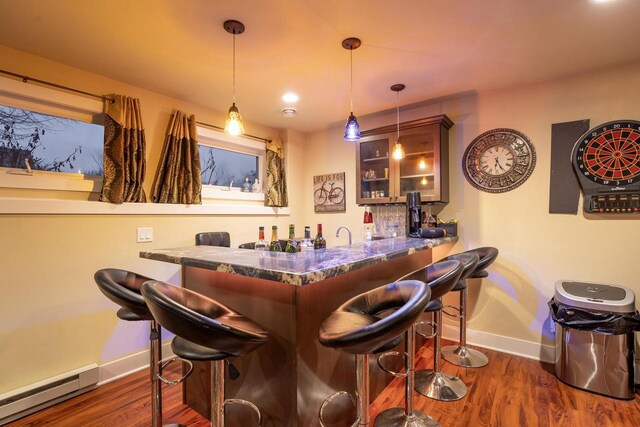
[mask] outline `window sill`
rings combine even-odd
[[[59,214],[68,215],[78,214],[85,215],[290,215],[290,208],[276,208],[253,204],[212,204],[192,205],[148,203],[127,203],[118,205],[93,201],[46,199],[9,198],[0,198],[0,214],[36,214],[55,215]]]
[[[0,168],[0,188],[34,189],[43,190],[55,190],[85,192],[101,192],[103,178],[100,176],[67,173],[40,171],[35,171],[29,175],[24,169],[4,168]]]
[[[202,187],[202,198],[205,199],[228,200],[249,201],[264,201],[265,197],[264,192],[255,193],[243,192],[238,188],[233,188],[230,190],[219,187],[215,187],[204,185]]]

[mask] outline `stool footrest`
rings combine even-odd
[[[425,321],[421,321],[414,324],[415,328],[415,332],[422,337],[428,340],[434,339],[437,335],[437,322]],[[433,331],[430,335],[427,335],[423,333],[418,330],[418,326],[424,325],[425,324],[426,324],[430,325]]]
[[[318,419],[321,427],[326,427],[324,420],[324,411],[325,407],[338,397],[345,396],[349,397],[355,407],[357,407],[356,398],[350,393],[346,391],[338,391],[326,398],[319,409]],[[350,427],[357,427],[361,417],[357,417],[355,421],[351,425]]]
[[[256,405],[249,401],[243,399],[231,398],[229,399],[225,399],[224,402],[224,406],[231,404],[238,404],[242,405],[247,406],[253,410],[257,417],[258,423],[257,421],[257,426],[261,426],[262,424],[262,416],[261,412]]]
[[[445,305],[442,311],[445,315],[455,318],[460,319],[464,316],[461,314],[461,307],[457,306],[449,305]],[[458,312],[458,314],[451,313],[447,311],[446,310],[446,309],[450,309],[454,310]]]
[[[405,366],[407,360],[409,356],[406,352],[401,353],[397,351],[389,351],[379,355],[377,359],[377,364],[383,371],[396,377],[402,378],[406,378],[408,374],[405,371],[404,373],[396,372],[383,366],[382,362],[385,358],[393,356],[402,356],[405,361]]]
[[[174,385],[181,383],[190,375],[193,369],[193,364],[191,361],[178,357],[174,357],[166,361],[159,363],[160,369],[160,374],[157,375],[157,378],[165,384]],[[177,380],[171,380],[165,377],[161,374],[165,367],[176,361],[180,361],[188,365],[188,369],[186,373],[182,377]]]

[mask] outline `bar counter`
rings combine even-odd
[[[181,265],[181,286],[211,297],[235,309],[258,323],[270,333],[270,340],[256,351],[231,361],[241,373],[237,380],[227,380],[225,388],[226,399],[236,397],[252,401],[263,411],[263,426],[318,426],[317,415],[323,400],[337,390],[355,391],[355,371],[354,356],[320,346],[317,338],[319,326],[328,315],[347,299],[366,291],[393,281],[407,273],[423,267],[447,255],[458,237],[447,237],[436,239],[395,238],[335,247],[314,251],[292,254],[208,246],[195,246],[172,249],[162,249],[139,252],[142,258]],[[208,419],[209,385],[209,364],[199,363],[183,386],[183,401]],[[255,424],[247,410],[233,405],[226,409],[228,427]],[[375,398],[390,380],[373,362],[371,366],[371,398]],[[328,409],[329,417],[334,409],[339,420],[346,406]]]

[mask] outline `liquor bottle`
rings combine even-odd
[[[314,249],[322,249],[326,248],[326,240],[323,238],[322,233],[322,224],[318,224],[317,227],[317,235],[314,241]]]
[[[264,251],[269,250],[269,242],[265,241],[264,228],[265,227],[261,226],[259,228],[259,238],[255,243],[255,250]]]
[[[304,238],[301,241],[299,247],[302,252],[310,251],[314,249],[314,244],[311,238],[310,237],[310,226],[305,226]]]
[[[248,177],[247,178],[246,176],[245,181],[242,186],[242,191],[245,192],[251,192],[251,184]]]
[[[363,241],[371,241],[373,238],[373,226],[372,215],[370,209],[367,205],[365,208],[363,224]]]
[[[290,224],[289,229],[289,237],[287,243],[285,247],[285,252],[290,253],[295,253],[299,251],[298,247],[298,243],[296,239],[295,238],[295,233],[294,224]]]
[[[269,246],[269,251],[274,251],[281,252],[282,248],[279,240],[278,239],[277,230],[277,226],[275,225],[273,226],[272,227],[272,233],[271,242]]]

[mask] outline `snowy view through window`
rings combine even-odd
[[[104,129],[103,125],[88,123],[0,105],[0,167],[25,168],[25,160],[29,161],[30,167],[34,170],[74,173],[102,176],[103,172],[103,147]]]
[[[199,149],[201,166],[202,184],[207,185],[228,186],[233,181],[233,187],[241,187],[247,177],[252,184],[258,176],[258,156],[231,151],[208,146],[200,145]]]

